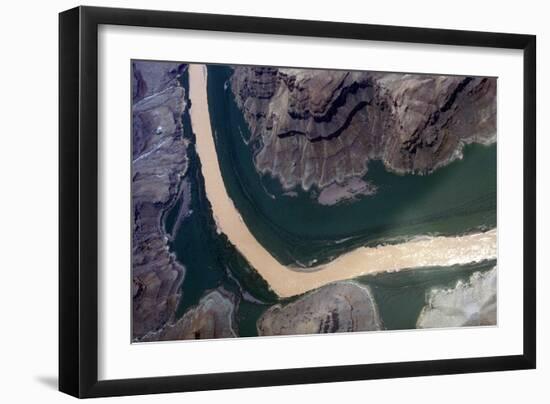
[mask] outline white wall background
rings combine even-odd
[[[0,344],[0,400],[7,403],[30,402],[53,403],[70,401],[69,397],[57,392],[57,49],[57,12],[79,4],[73,1],[63,0],[55,3],[32,1],[4,2],[2,6],[1,43],[3,61],[0,65],[2,126],[1,136],[0,173],[2,188],[0,203],[1,253],[0,314],[1,333]],[[544,207],[550,205],[550,192],[546,186],[550,163],[543,153],[550,145],[550,139],[546,135],[550,129],[546,114],[550,107],[545,91],[550,90],[549,77],[543,73],[550,70],[550,28],[544,2],[531,0],[509,2],[462,0],[458,2],[392,0],[381,2],[342,0],[335,2],[280,0],[270,2],[254,0],[203,0],[191,2],[160,0],[153,2],[112,0],[108,1],[90,1],[88,5],[143,8],[281,17],[443,28],[530,33],[538,35],[538,198],[538,365],[535,371],[510,372],[327,384],[119,398],[110,401],[136,403],[172,402],[205,403],[242,401],[267,403],[296,402],[310,400],[321,403],[337,402],[343,399],[377,402],[394,402],[406,400],[412,403],[462,403],[473,400],[477,402],[545,402],[550,395],[546,384],[550,377],[550,314],[550,276],[546,268],[550,262],[549,237],[545,230],[550,218]]]

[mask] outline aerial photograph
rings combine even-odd
[[[497,77],[394,72],[332,70],[311,68],[189,63],[172,61],[131,60],[131,212],[132,216],[131,341],[135,343],[204,339],[360,332],[375,332],[449,328],[497,326]]]

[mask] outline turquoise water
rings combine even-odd
[[[378,186],[378,194],[352,203],[328,207],[317,204],[307,193],[297,189],[297,197],[284,196],[279,183],[268,176],[260,176],[254,168],[252,150],[243,142],[251,135],[229,89],[223,89],[232,70],[222,66],[208,66],[208,92],[211,120],[226,189],[255,237],[284,264],[309,263],[313,258],[323,261],[360,245],[392,242],[421,234],[460,234],[483,228],[493,228],[496,224],[496,146],[469,145],[464,152],[465,158],[426,176],[398,175],[387,172],[380,162],[371,162],[365,178]],[[189,170],[187,176],[191,183],[191,214],[184,221],[170,244],[171,249],[187,269],[182,288],[182,297],[177,313],[178,318],[190,307],[196,304],[207,290],[222,286],[238,296],[237,321],[240,336],[257,336],[256,321],[267,308],[278,301],[274,293],[225,236],[217,233],[210,205],[205,193],[200,161],[192,145],[189,149]],[[459,279],[466,280],[474,271],[484,271],[496,265],[492,262],[455,267],[421,269],[361,277],[356,280],[371,286],[385,329],[413,329],[428,292],[432,287],[453,287]],[[165,216],[165,229],[171,230],[177,217],[179,202]],[[184,132],[194,144],[188,111],[183,116]],[[181,82],[188,93],[188,79],[185,73]]]
[[[253,164],[253,150],[243,139],[250,139],[250,132],[227,84],[232,69],[222,66],[208,66],[208,92],[210,115],[223,177],[228,193],[254,236],[283,264],[306,265],[315,259],[320,263],[359,246],[390,242],[422,234],[456,235],[496,226],[496,146],[469,145],[465,147],[463,160],[457,161],[429,175],[399,175],[388,172],[380,161],[370,161],[365,179],[378,187],[378,192],[353,203],[325,206],[318,204],[310,194],[297,187],[297,197],[285,196],[278,180],[258,173]]]

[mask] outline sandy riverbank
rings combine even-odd
[[[349,279],[362,275],[379,272],[396,271],[407,268],[433,266],[444,266],[467,263],[496,258],[497,250],[496,244],[497,238],[496,229],[486,232],[457,237],[438,237],[424,238],[399,244],[370,248],[362,247],[341,256],[331,262],[307,272],[298,272],[279,263],[255,238],[247,227],[226,191],[218,161],[209,115],[207,93],[206,66],[192,63],[189,67],[189,85],[191,104],[190,113],[193,130],[196,135],[196,150],[201,161],[207,196],[211,204],[218,229],[223,232],[280,297],[287,297],[303,293],[335,281]]]

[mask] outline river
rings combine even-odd
[[[211,124],[215,134],[216,147],[226,190],[251,232],[281,264],[302,265],[315,259],[326,262],[361,245],[399,243],[421,235],[461,235],[493,228],[496,224],[496,146],[468,146],[464,153],[466,157],[428,176],[398,175],[387,172],[379,162],[371,162],[366,178],[377,185],[379,193],[353,203],[327,207],[319,205],[305,192],[299,190],[294,197],[285,195],[276,181],[258,174],[253,165],[251,151],[245,142],[249,138],[248,130],[227,86],[230,69],[222,66],[208,66],[208,99]],[[183,298],[178,311],[179,316],[187,308],[196,303],[205,290],[222,285],[242,296],[238,311],[240,336],[256,335],[255,321],[268,306],[278,300],[227,238],[216,232],[210,204],[205,193],[200,160],[193,150],[191,154],[192,198],[193,213],[171,243],[171,248],[188,269],[183,286]],[[428,290],[434,287],[451,287],[460,279],[467,279],[471,273],[493,267],[495,260],[481,263],[447,267],[416,269],[402,272],[363,276],[357,281],[371,285],[386,329],[413,328]],[[171,211],[167,216],[167,228],[174,216]],[[184,123],[189,129],[189,117],[185,116]]]

